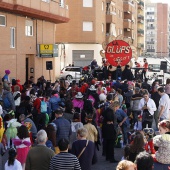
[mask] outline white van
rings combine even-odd
[[[167,77],[168,78],[170,78],[170,60],[166,58],[147,57],[138,57],[138,58],[137,62],[140,63],[141,67],[142,67],[144,63],[143,64],[143,59],[146,58],[148,63],[148,70],[146,75],[149,80],[148,83],[151,84],[152,84],[155,79],[156,81],[156,79],[160,81],[160,84],[166,84]],[[132,60],[133,64],[133,66],[135,66],[134,61],[135,60]]]

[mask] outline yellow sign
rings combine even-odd
[[[53,44],[40,44],[40,54],[53,54]]]

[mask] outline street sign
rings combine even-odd
[[[119,65],[122,66],[124,66],[129,63],[132,57],[132,50],[129,44],[126,42],[122,40],[115,40],[111,42],[107,45],[105,52],[105,56],[108,62],[112,65],[116,67]]]

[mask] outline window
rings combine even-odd
[[[93,7],[93,0],[83,0],[83,7]]]
[[[26,36],[33,36],[33,21],[29,20],[26,20],[25,33]]]
[[[91,22],[83,22],[83,31],[93,31],[93,23]]]
[[[10,27],[10,48],[15,48],[15,27]]]
[[[4,15],[0,15],[0,26],[6,26],[6,17]]]

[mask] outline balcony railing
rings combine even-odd
[[[148,37],[155,37],[155,34],[147,34]]]
[[[155,52],[155,49],[147,49],[147,52]]]
[[[144,35],[144,30],[142,29],[138,29],[137,33],[138,31],[138,34],[140,34]]]
[[[142,43],[138,43],[137,46],[139,48],[144,48],[144,44]]]
[[[154,15],[155,12],[147,12],[147,15]]]
[[[154,19],[147,19],[147,22],[154,22]]]
[[[155,42],[153,41],[148,41],[147,44],[155,44]]]
[[[144,8],[144,3],[145,2],[141,1],[137,4],[140,5],[142,5]]]
[[[61,4],[59,0],[52,0],[48,2],[45,2],[41,0],[0,0],[0,10],[1,10],[15,14],[21,15],[29,17],[34,18],[45,20],[56,23],[64,23],[69,21],[68,5]]]
[[[151,26],[147,27],[147,29],[155,29],[155,27],[154,26]]]

